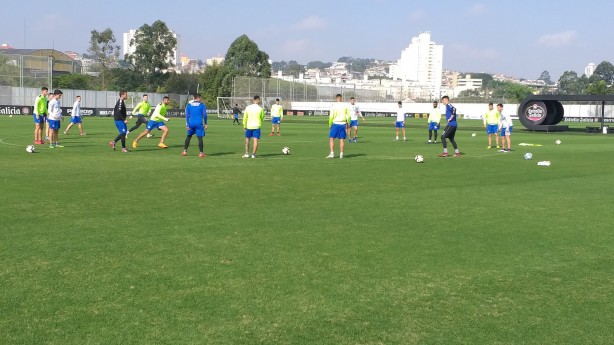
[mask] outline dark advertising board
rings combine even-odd
[[[22,106],[4,105],[0,105],[0,115],[31,115],[32,113],[32,107],[28,106]]]

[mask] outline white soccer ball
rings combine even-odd
[[[472,133],[472,137],[476,137],[477,134],[476,133]]]
[[[532,160],[533,156],[532,153],[527,152],[527,153],[524,154],[524,159],[527,160]]]
[[[30,153],[34,153],[36,150],[35,146],[33,145],[28,145],[26,148],[26,152]]]
[[[414,160],[418,163],[422,163],[424,162],[424,158],[423,156],[419,154],[420,155],[416,155],[414,158]]]
[[[282,149],[282,153],[285,155],[289,155],[290,153],[290,149],[289,147],[285,147]]]
[[[561,144],[561,140],[557,139],[555,142],[556,145],[560,145]]]
[[[151,133],[149,133],[145,136],[148,138],[152,138],[155,136]]]

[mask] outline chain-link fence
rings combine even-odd
[[[62,89],[63,95],[63,104],[71,106],[77,95],[82,97],[81,106],[85,108],[113,108],[120,94],[116,91],[102,91]],[[0,105],[21,106],[33,106],[35,99],[40,93],[40,87],[33,88],[21,87],[0,86]],[[170,97],[172,107],[182,109],[187,102],[188,95],[148,93],[150,103],[154,105],[160,103],[165,95]],[[143,93],[139,92],[129,92],[126,104],[129,108],[134,106],[141,101]]]
[[[54,59],[51,57],[13,54],[0,54],[0,85],[4,86],[27,87],[39,87],[51,85]]]

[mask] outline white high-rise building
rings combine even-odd
[[[594,73],[596,68],[596,65],[593,63],[589,63],[585,68],[584,74],[585,74],[587,78],[591,77]]]
[[[401,57],[395,65],[390,66],[389,76],[394,80],[400,80],[410,82],[413,86],[428,90],[427,93],[438,98],[442,86],[443,66],[443,45],[437,45],[431,41],[431,32],[422,32],[418,37],[413,37],[410,45],[401,52]]]
[[[131,28],[127,33],[123,33],[123,56],[120,58],[124,58],[126,54],[131,54],[135,52],[137,46],[130,46],[131,40],[135,37],[137,30]],[[175,67],[179,67],[181,61],[179,55],[179,37],[175,32],[171,31],[172,35],[177,41],[177,45],[173,51],[173,55],[168,61],[173,63]]]

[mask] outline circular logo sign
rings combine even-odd
[[[24,115],[29,115],[30,111],[30,108],[28,107],[24,107],[21,109],[21,113]]]
[[[524,116],[529,120],[535,122],[541,122],[546,117],[547,113],[547,109],[546,105],[542,102],[537,101],[535,102],[531,102],[527,104],[524,110]]]

